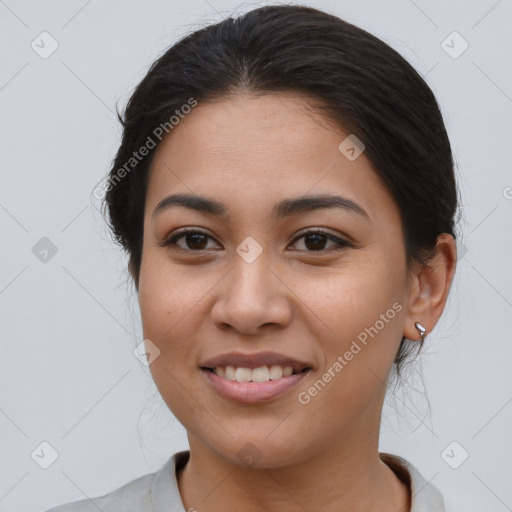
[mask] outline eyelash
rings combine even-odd
[[[312,234],[324,235],[329,240],[334,242],[339,246],[330,249],[310,250],[297,250],[299,251],[311,253],[324,253],[326,252],[343,250],[347,247],[353,247],[353,245],[346,241],[336,237],[333,235],[320,229],[312,230],[303,233],[294,239],[291,244],[295,243],[299,240]],[[176,241],[184,237],[189,234],[201,234],[210,239],[215,240],[211,236],[204,232],[196,229],[186,229],[174,234],[163,241],[160,245],[162,247],[168,247],[172,245],[176,245]],[[178,246],[176,249],[187,252],[194,252],[198,253],[210,250],[208,249],[200,249],[196,250],[190,249],[184,249]]]

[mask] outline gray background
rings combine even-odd
[[[0,381],[0,511],[41,511],[54,505],[106,493],[136,477],[158,469],[173,452],[188,447],[184,431],[157,396],[148,369],[133,356],[133,349],[142,340],[136,295],[126,280],[125,258],[109,238],[92,191],[108,169],[119,142],[120,128],[114,114],[116,102],[122,106],[153,60],[181,35],[234,12],[264,4],[222,0],[144,1],[96,0],[42,1],[0,0],[0,120],[1,160],[0,225],[2,234],[0,288],[1,328]],[[440,102],[456,160],[465,213],[460,226],[464,234],[457,274],[445,314],[428,338],[425,354],[410,378],[410,385],[385,404],[380,450],[403,455],[443,492],[449,511],[512,511],[511,381],[512,333],[512,227],[511,121],[512,117],[512,0],[461,1],[362,0],[356,1],[309,1],[375,34],[401,53],[424,76]],[[32,41],[49,50],[51,41],[38,36],[46,30],[59,46],[47,59],[32,49]],[[462,48],[462,39],[445,39],[455,30],[470,44],[465,52],[453,59]],[[39,466],[51,463],[52,449],[39,443],[48,442],[59,455],[46,470]]]

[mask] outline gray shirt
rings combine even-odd
[[[189,459],[189,450],[176,453],[156,472],[142,476],[105,495],[96,498],[81,500],[53,508],[47,512],[101,512],[186,512],[180,495],[176,477],[176,471],[182,468]],[[380,457],[411,490],[411,498],[412,504],[410,512],[445,512],[444,502],[441,494],[434,485],[426,481],[416,468],[403,458],[392,454],[380,453]]]

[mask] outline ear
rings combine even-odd
[[[432,332],[444,309],[455,271],[456,265],[457,251],[455,241],[451,235],[444,233],[438,236],[433,255],[429,261],[428,266],[416,263],[409,279],[409,291],[407,301],[407,313],[405,319],[404,331],[403,335],[410,340],[421,340],[421,335],[415,326],[415,322],[422,324],[426,329],[425,337]]]

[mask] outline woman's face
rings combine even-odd
[[[370,436],[377,439],[385,385],[403,334],[408,288],[404,243],[398,207],[365,156],[346,134],[309,109],[304,98],[282,94],[259,96],[241,95],[197,105],[172,131],[156,150],[146,199],[143,250],[138,293],[144,333],[149,353],[157,356],[150,366],[156,385],[169,408],[188,431],[190,443],[208,449],[233,462],[273,467],[302,461],[338,446],[367,443]],[[169,202],[157,210],[159,203],[175,193],[191,197],[190,205]],[[341,197],[330,208],[320,196]],[[200,198],[219,204],[207,211]]]

